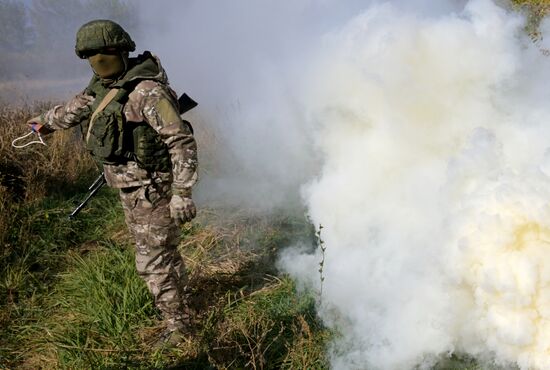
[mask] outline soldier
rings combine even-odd
[[[105,179],[108,185],[119,190],[127,225],[136,242],[136,267],[139,275],[143,278],[166,322],[166,329],[161,338],[161,343],[176,345],[184,339],[190,321],[187,300],[187,277],[183,261],[177,249],[179,241],[179,225],[192,220],[197,213],[192,197],[192,187],[197,181],[197,148],[190,124],[180,118],[176,95],[169,86],[167,76],[157,57],[149,52],[130,59],[129,52],[135,51],[135,44],[127,32],[118,24],[109,20],[95,20],[83,25],[77,32],[75,52],[80,58],[88,60],[93,71],[91,82],[82,92],[63,105],[59,105],[27,122],[35,132],[43,134],[81,124],[87,149],[103,167]]]

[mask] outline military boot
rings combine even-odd
[[[180,347],[186,342],[190,340],[189,336],[181,330],[179,329],[166,328],[160,335],[158,339],[153,346],[153,350],[171,349],[175,348]]]
[[[160,335],[158,341],[154,344],[155,349],[168,348],[174,348],[181,345],[190,339],[192,332],[191,315],[191,311],[186,304],[182,308],[180,313],[176,316],[170,317],[165,319],[166,328]]]

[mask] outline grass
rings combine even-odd
[[[524,30],[530,35],[533,41],[537,44],[542,40],[542,35],[539,29],[539,27],[542,21],[550,12],[550,0],[512,0],[511,3],[513,7],[516,11],[521,11],[525,13],[527,17],[527,22]],[[541,52],[548,56],[550,54],[550,50],[544,49],[541,48]]]
[[[267,285],[247,296],[231,293],[226,296],[226,303],[210,314],[206,324],[205,335],[208,345],[208,354],[210,362],[219,368],[287,369],[324,368],[328,367],[324,353],[325,342],[329,337],[328,332],[323,329],[315,319],[315,298],[307,295],[298,296],[292,281],[287,278],[273,278]]]
[[[277,276],[272,263],[279,249],[295,239],[309,240],[312,234],[310,227],[303,217],[281,213],[273,215],[254,215],[242,210],[201,210],[197,221],[181,230],[184,236],[180,248],[189,270],[192,290],[191,303],[196,313],[194,321],[195,330],[187,344],[178,350],[152,351],[150,347],[162,329],[160,317],[144,284],[135,272],[132,242],[125,227],[116,191],[103,189],[75,221],[68,221],[67,216],[96,174],[95,165],[86,155],[74,132],[60,132],[47,139],[48,148],[36,146],[16,151],[8,144],[10,140],[26,132],[25,121],[46,106],[0,107],[0,266],[0,367],[26,369],[92,368],[96,369],[227,368],[327,368],[324,347],[329,335],[316,318],[313,297],[296,293],[292,280]]]
[[[155,312],[148,291],[135,272],[133,266],[133,255],[115,243],[102,245],[85,257],[73,252],[68,255],[69,269],[60,275],[60,280],[46,302],[50,314],[40,324],[33,324],[23,328],[27,335],[26,346],[33,349],[27,356],[26,364],[39,364],[50,363],[53,368],[96,368],[138,364],[144,350],[137,348],[135,344],[140,342],[137,327],[151,325]],[[50,352],[51,356],[45,358],[42,354]],[[48,333],[47,337],[40,333]]]
[[[106,225],[118,224],[119,228],[100,235],[94,243],[77,244],[63,252],[63,267],[52,282],[52,288],[14,303],[8,329],[10,341],[2,345],[12,349],[4,355],[8,365],[24,369],[37,368],[51,369],[62,368],[165,368],[176,366],[201,369],[208,368],[295,368],[299,362],[309,364],[309,368],[326,368],[324,346],[330,335],[316,319],[313,296],[296,294],[293,282],[286,277],[278,278],[264,273],[267,256],[250,249],[261,230],[272,235],[260,249],[270,251],[264,246],[276,244],[277,235],[272,228],[278,227],[284,237],[295,232],[301,233],[302,225],[285,220],[268,223],[264,217],[255,217],[217,224],[219,220],[211,215],[201,215],[202,220],[184,230],[188,237],[180,247],[189,267],[192,291],[191,303],[196,312],[195,331],[188,344],[178,351],[152,352],[150,347],[162,327],[148,292],[134,270],[133,250],[117,215],[113,219],[106,221]],[[85,220],[96,216],[90,211],[83,219],[84,230],[88,229]],[[107,193],[102,196],[109,198],[113,195]]]
[[[17,211],[16,216],[21,225],[15,225],[7,239],[12,243],[4,247],[4,251],[0,273],[0,297],[2,297],[2,314],[0,318],[0,325],[3,333],[9,333],[0,338],[0,362],[15,360],[19,359],[23,341],[21,333],[28,329],[27,324],[42,320],[46,317],[47,298],[53,293],[63,271],[74,262],[68,257],[73,253],[85,253],[107,234],[112,222],[119,217],[114,212],[104,212],[114,207],[115,198],[111,192],[92,202],[93,212],[88,212],[88,217],[70,223],[66,218],[73,202],[67,201],[45,201],[29,208],[21,206]],[[97,224],[92,218],[101,219],[101,224]]]

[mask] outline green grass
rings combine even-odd
[[[68,256],[96,244],[98,240],[105,238],[110,229],[120,225],[121,219],[115,208],[116,196],[113,192],[103,191],[100,196],[93,200],[84,215],[75,221],[68,221],[67,216],[73,206],[73,199],[65,200],[46,198],[42,201],[12,207],[12,220],[0,260],[0,294],[2,305],[0,324],[3,334],[0,338],[0,363],[4,364],[17,363],[21,358],[25,347],[21,330],[28,323],[35,322],[43,318],[47,299],[60,279],[59,273],[65,270],[72,262]]]
[[[3,335],[0,339],[0,364],[12,367],[41,368],[118,368],[124,364],[141,363],[143,356],[142,341],[138,339],[139,327],[149,326],[157,315],[146,287],[135,271],[133,248],[119,233],[125,228],[116,191],[104,189],[73,222],[66,217],[74,205],[72,201],[50,197],[41,202],[16,208],[18,224],[12,228],[8,239],[16,248],[7,248],[2,260],[0,293],[3,298],[1,323]]]
[[[63,256],[69,250],[84,243],[90,244],[104,236],[109,228],[121,223],[121,219],[115,210],[116,196],[113,192],[104,191],[103,195],[96,198],[90,204],[84,215],[73,221],[68,221],[67,216],[74,205],[73,199],[65,200],[58,200],[47,198],[42,201],[12,208],[12,223],[6,236],[3,252],[0,258],[1,265],[4,269],[0,272],[0,283],[3,288],[11,287],[11,294],[27,296],[31,293],[46,287],[48,282],[65,263]],[[0,292],[0,297],[5,298],[6,289]],[[21,284],[21,280],[25,280],[25,284]]]
[[[74,221],[68,221],[67,216],[74,204],[74,199],[57,195],[14,208],[14,224],[7,238],[11,245],[2,256],[0,295],[3,299],[1,321],[3,335],[0,339],[0,364],[13,368],[75,369],[86,368],[102,369],[179,368],[193,369],[242,367],[247,368],[327,368],[324,349],[330,335],[316,319],[313,296],[297,294],[290,278],[274,278],[273,259],[278,249],[287,245],[290,239],[307,238],[311,231],[306,219],[282,214],[275,216],[250,216],[243,213],[230,221],[223,212],[204,212],[194,224],[183,229],[184,243],[182,250],[188,264],[196,295],[195,309],[199,312],[196,324],[197,329],[188,346],[177,351],[152,351],[150,346],[160,331],[159,315],[144,284],[135,272],[133,246],[125,227],[116,191],[104,189]]]
[[[85,257],[72,253],[68,256],[70,268],[61,275],[53,293],[47,299],[47,310],[51,312],[48,318],[38,325],[33,325],[28,328],[28,343],[40,352],[51,348],[57,353],[58,367],[74,369],[91,367],[96,368],[122,367],[139,364],[143,358],[144,349],[140,348],[139,328],[151,325],[156,313],[147,289],[135,272],[134,266],[133,253],[114,243],[102,245]],[[41,336],[46,331],[49,336]]]

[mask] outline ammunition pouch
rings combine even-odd
[[[89,133],[86,145],[89,152],[101,162],[112,164],[119,162],[122,154],[122,135],[121,135],[123,128],[122,105],[117,102],[111,102],[105,109],[97,114]]]
[[[155,171],[164,172],[169,172],[171,169],[171,164],[169,152],[167,147],[158,134],[152,127],[145,123],[136,124],[130,123],[125,124],[125,135],[131,136],[132,141],[124,146],[128,149],[125,151],[137,162],[139,166],[151,172]],[[123,156],[128,157],[127,153]]]

